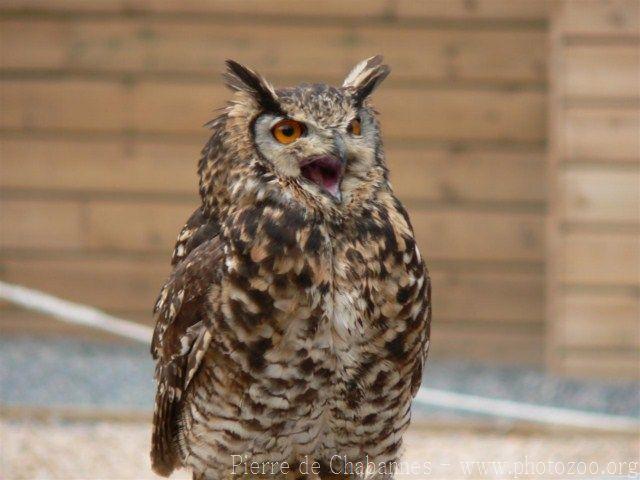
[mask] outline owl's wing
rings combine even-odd
[[[424,366],[426,362],[429,348],[431,320],[431,281],[426,267],[423,267],[424,289],[424,295],[420,296],[421,304],[417,314],[417,318],[413,320],[419,322],[424,326],[419,333],[418,342],[420,346],[420,353],[416,360],[411,379],[411,392],[414,398],[418,391],[422,381]]]
[[[216,235],[206,240],[202,240],[176,266],[162,289],[155,307],[156,324],[152,341],[151,351],[156,363],[156,379],[158,383],[154,414],[151,458],[154,471],[167,476],[174,469],[178,461],[177,440],[177,415],[183,393],[196,372],[204,354],[211,340],[211,330],[207,313],[213,307],[209,301],[209,292],[220,284],[223,259],[223,251],[220,238]]]
[[[406,375],[410,375],[410,387],[413,397],[417,394],[422,381],[422,376],[430,344],[431,312],[431,282],[429,273],[416,242],[409,215],[399,200],[394,197],[393,205],[391,212],[395,211],[398,215],[392,213],[391,218],[395,225],[395,230],[403,233],[402,237],[403,250],[398,252],[402,258],[403,268],[410,276],[411,280],[406,288],[399,290],[395,299],[402,304],[402,311],[410,313],[405,319],[405,328],[397,339],[401,339],[406,348],[399,349],[404,358],[411,358],[410,362],[405,365],[407,369]]]
[[[178,236],[173,252],[171,262],[174,266],[183,260],[199,245],[203,242],[215,237],[219,231],[219,227],[217,223],[211,220],[211,218],[205,215],[201,207],[198,207],[193,213],[183,227]]]

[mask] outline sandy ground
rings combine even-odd
[[[566,478],[638,478],[639,439],[632,436],[605,436],[588,433],[517,433],[483,432],[460,428],[432,429],[422,426],[413,426],[405,438],[406,452],[400,468],[404,479]],[[100,422],[42,423],[34,421],[13,421],[5,419],[0,420],[1,463],[0,479],[145,479],[158,478],[151,473],[148,458],[150,427],[145,423],[108,423]],[[182,470],[171,477],[178,479],[191,478]]]

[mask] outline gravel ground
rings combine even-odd
[[[400,467],[404,473],[397,477],[407,479],[500,479],[523,478],[637,478],[639,441],[629,436],[557,435],[535,434],[523,435],[466,431],[462,429],[434,431],[413,427],[405,438],[406,452]],[[149,424],[68,423],[64,424],[51,423],[13,422],[2,420],[0,424],[2,443],[0,477],[4,479],[146,479],[157,478],[150,470],[148,457],[150,432]],[[183,470],[171,477],[177,479],[191,478]],[[583,468],[590,473],[582,474]]]
[[[44,340],[19,338],[0,339],[0,404],[50,406],[74,405],[134,409],[151,409],[154,395],[153,366],[148,350],[144,346],[65,340]],[[640,417],[640,385],[636,382],[614,382],[570,380],[554,377],[532,369],[442,361],[431,358],[428,363],[423,386],[491,397],[508,399]],[[419,413],[440,416],[452,413],[434,408]]]
[[[18,406],[17,410],[7,409],[0,421],[0,479],[155,478],[150,471],[148,458],[150,427],[144,422],[120,423],[77,421],[39,422],[28,416],[11,416],[21,408],[50,409],[70,407],[67,411],[127,411],[150,412],[154,393],[153,366],[147,349],[137,344],[116,344],[16,337],[0,339],[0,406]],[[421,409],[405,441],[406,451],[401,478],[480,478],[638,478],[639,441],[638,436],[516,430],[477,430],[468,415],[440,409]],[[640,417],[639,383],[565,380],[530,369],[429,360],[424,386],[479,395]],[[440,417],[458,421],[458,427],[434,428]],[[189,478],[184,471],[172,478]]]

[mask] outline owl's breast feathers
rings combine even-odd
[[[310,415],[314,422],[319,418],[314,405],[322,405],[328,394],[343,398],[330,402],[334,417],[354,420],[347,411],[353,406],[368,414],[359,420],[371,420],[375,409],[387,409],[385,428],[395,432],[389,439],[389,451],[397,448],[408,416],[408,401],[418,388],[428,345],[430,314],[430,285],[427,271],[417,249],[407,214],[388,189],[385,194],[362,207],[357,213],[336,221],[312,213],[294,202],[283,203],[267,198],[236,209],[218,222],[197,209],[180,233],[173,256],[174,270],[162,290],[155,309],[157,322],[152,345],[158,383],[152,445],[152,461],[155,472],[166,475],[181,463],[177,441],[183,403],[196,398],[186,392],[190,384],[200,384],[198,368],[209,349],[233,359],[236,371],[234,382],[252,393],[232,408],[261,409],[252,395],[260,391],[264,402],[278,391],[271,401],[277,408],[264,413],[262,421],[274,423],[280,418],[283,426],[294,417]],[[216,391],[220,409],[232,398]],[[353,432],[344,431],[345,448],[354,441]],[[236,434],[226,436],[224,442],[243,442]],[[343,338],[332,346],[329,338],[337,333]],[[341,421],[333,425],[338,431],[350,423]],[[343,332],[331,322],[344,321]],[[366,391],[358,407],[358,391]],[[350,318],[336,320],[338,312]],[[259,416],[250,427],[261,425]]]

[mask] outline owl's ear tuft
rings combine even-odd
[[[362,61],[354,67],[345,79],[342,86],[347,89],[352,90],[354,100],[357,105],[361,104],[387,76],[390,72],[390,68],[386,65],[382,63],[383,59],[382,55],[377,55]]]
[[[273,87],[266,79],[256,72],[248,68],[233,60],[226,60],[227,71],[222,75],[228,87],[235,91],[243,91],[251,95],[262,108],[271,112],[278,113],[282,113],[282,110]]]

